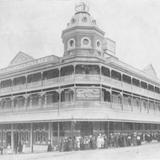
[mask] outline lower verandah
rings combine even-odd
[[[135,133],[133,132],[142,133],[156,133],[160,128],[160,124],[138,123],[125,122],[101,121],[80,121],[70,120],[72,121],[61,122],[63,121],[57,122],[45,122],[33,123],[5,124],[1,124],[0,127],[0,145],[4,147],[4,150],[9,153],[14,153],[17,151],[18,145],[20,142],[23,146],[23,152],[38,152],[47,151],[47,147],[50,141],[55,151],[56,150],[57,150],[60,143],[61,138],[67,137],[86,136],[92,135],[96,136],[101,133],[101,134],[105,134],[107,136],[111,133]]]

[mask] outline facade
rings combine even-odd
[[[82,3],[76,6],[76,12],[67,25],[66,29],[62,31],[62,38],[64,46],[64,53],[63,57],[58,57],[53,55],[36,59],[20,51],[11,62],[8,67],[0,70],[0,144],[5,147],[10,146],[13,153],[15,151],[19,142],[23,143],[26,151],[46,150],[49,140],[53,144],[58,144],[61,137],[67,137],[91,135],[95,135],[101,133],[108,135],[111,133],[120,132],[126,133],[135,132],[157,132],[160,128],[160,82],[156,75],[155,71],[151,65],[142,71],[124,63],[117,58],[115,54],[115,42],[105,37],[105,33],[97,26],[96,21],[91,16],[86,5]]]

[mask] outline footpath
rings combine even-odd
[[[135,146],[119,148],[102,149],[90,150],[81,151],[61,152],[50,152],[40,153],[16,154],[0,155],[0,160],[74,160],[120,160],[160,160],[160,151],[159,153],[160,147],[160,143],[149,143],[151,144],[146,144],[139,146]]]

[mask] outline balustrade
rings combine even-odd
[[[60,77],[60,83],[64,83],[63,84],[70,82],[69,83],[71,82],[72,84],[74,81],[74,75],[66,75],[68,76],[64,76]]]
[[[39,81],[35,82],[27,83],[27,88],[37,88],[42,86],[42,81]]]
[[[75,78],[76,82],[79,81],[80,82],[84,82],[91,83],[98,82],[99,84],[100,80],[100,75],[96,75],[82,74],[75,74]]]
[[[57,85],[59,81],[59,77],[55,78],[43,80],[43,86],[50,86]]]
[[[21,85],[17,85],[12,87],[12,91],[21,91],[26,89],[26,84],[19,84]]]
[[[9,93],[13,90],[12,89],[11,87],[7,87],[5,88],[1,88],[0,91],[1,94],[5,93]]]

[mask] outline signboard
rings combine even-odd
[[[116,49],[116,45],[115,41],[112,40],[108,38],[105,38],[104,42],[103,43],[103,50],[107,51],[105,52],[112,55],[115,55]]]
[[[78,100],[99,100],[100,98],[100,89],[98,88],[80,88],[76,89],[76,96]]]

